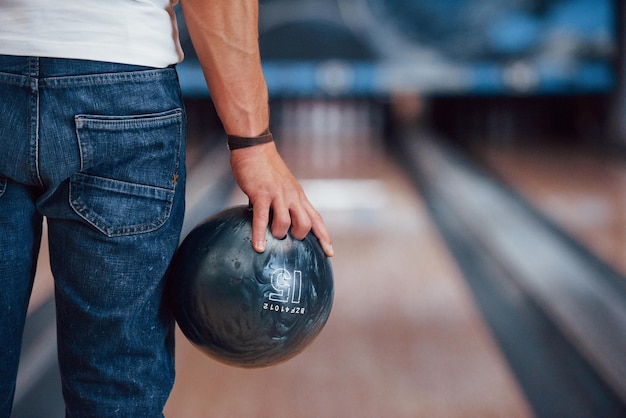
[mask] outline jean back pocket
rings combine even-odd
[[[166,112],[144,115],[119,116],[79,115],[75,117],[76,129],[81,155],[81,172],[73,175],[70,181],[70,205],[76,213],[107,236],[128,235],[153,231],[163,225],[170,216],[180,168],[180,157],[184,126],[182,109],[174,109]]]

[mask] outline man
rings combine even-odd
[[[174,65],[182,59],[173,9],[176,0],[83,0],[79,2],[40,0],[0,0],[0,305],[2,309],[0,332],[4,352],[0,358],[0,416],[10,416],[23,328],[37,258],[43,215],[47,218],[52,272],[55,277],[59,359],[67,416],[160,416],[173,384],[173,318],[161,303],[164,275],[178,242],[184,208],[184,112]],[[182,9],[220,119],[232,143],[230,159],[235,179],[254,207],[252,246],[263,252],[270,208],[273,212],[271,234],[283,238],[289,229],[294,237],[302,238],[312,229],[328,256],[333,255],[328,230],[266,135],[269,121],[268,95],[260,64],[257,34],[258,3],[251,0],[182,0]]]

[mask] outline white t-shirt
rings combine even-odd
[[[112,62],[147,66],[161,68],[180,62],[184,56],[179,40],[175,14],[172,8],[179,0],[0,0],[0,54],[9,55],[69,58]]]

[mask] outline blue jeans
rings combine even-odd
[[[171,313],[161,304],[165,273],[178,243],[184,210],[184,147],[185,117],[175,68],[158,69],[100,62],[45,58],[0,56],[0,310],[0,418],[10,415],[24,324],[41,236],[43,216],[47,219],[51,268],[54,276],[57,313],[58,356],[68,417],[137,417],[160,416],[174,381],[174,322]]]

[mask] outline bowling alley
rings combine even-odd
[[[172,384],[161,414],[168,418],[261,417],[480,418],[614,418],[626,416],[626,3],[620,0],[260,0],[247,7],[259,16],[254,35],[267,94],[269,127],[258,136],[235,131],[226,111],[243,104],[247,95],[210,75],[220,61],[206,55],[211,40],[243,51],[238,39],[224,36],[221,23],[207,29],[206,44],[199,34],[208,21],[196,9],[197,0],[145,0],[148,10],[169,2],[166,38],[180,47],[178,62],[161,66],[174,74],[173,88],[182,100],[178,171],[165,173],[166,183],[151,187],[131,183],[134,167],[118,170],[129,177],[90,179],[96,140],[114,138],[105,126],[138,126],[136,135],[151,141],[152,134],[139,115],[113,121],[113,115],[84,111],[71,118],[81,161],[68,184],[42,196],[37,204],[44,224],[25,321],[9,418],[71,417],[69,399],[81,398],[68,387],[65,370],[98,367],[78,361],[71,367],[58,345],[74,327],[60,327],[64,300],[72,295],[60,280],[65,269],[53,264],[67,250],[57,239],[59,211],[48,202],[66,192],[73,222],[89,229],[95,241],[136,242],[145,233],[123,236],[98,225],[104,221],[87,203],[118,212],[119,222],[141,218],[140,229],[160,230],[149,218],[156,202],[145,209],[106,201],[114,188],[157,198],[180,224],[179,240],[156,258],[168,261],[158,278],[162,296],[156,317],[171,357]],[[25,74],[39,82],[38,110],[65,85],[64,77],[35,75],[32,64]],[[236,155],[270,147],[280,155],[280,165],[268,167],[267,160],[238,160]],[[10,101],[1,86],[18,82],[3,68],[3,20],[0,16],[0,101]],[[102,301],[124,297],[131,274],[120,274],[110,294],[102,287]],[[41,183],[46,183],[44,162],[62,166],[70,161],[54,149],[48,158],[40,145]],[[0,104],[0,138],[9,135],[13,114]],[[89,203],[79,192],[99,179],[104,193]],[[249,70],[232,67],[228,78],[244,86]],[[0,164],[0,213],[5,176],[8,200],[12,178]],[[119,386],[109,403],[123,405],[132,394]],[[117,350],[129,366],[146,361],[121,347]],[[131,256],[133,270],[154,270],[139,254]],[[112,257],[86,246],[76,258]],[[167,126],[172,115],[161,111],[154,126]],[[146,156],[146,170],[157,173],[161,163]],[[265,199],[269,189],[281,189],[285,198]],[[133,337],[149,341],[149,323]],[[148,156],[162,145],[150,142],[141,153]],[[142,96],[128,96],[123,101],[144,106]],[[184,211],[169,192],[184,193]],[[86,303],[88,312],[99,316],[100,305]],[[79,37],[69,25],[62,36]],[[115,144],[106,144],[103,153],[115,153]],[[93,262],[93,281],[102,267]],[[304,204],[288,207],[291,196]]]

